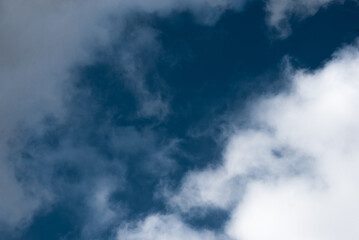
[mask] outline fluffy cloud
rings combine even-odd
[[[231,136],[223,155],[223,163],[219,166],[209,168],[203,171],[192,172],[187,175],[177,194],[169,197],[173,211],[180,215],[200,208],[205,212],[207,208],[220,208],[230,212],[230,217],[222,233],[229,239],[241,240],[288,239],[328,240],[343,238],[351,240],[358,237],[359,192],[357,187],[359,160],[359,125],[358,121],[359,97],[359,50],[357,44],[345,48],[336,53],[322,68],[315,71],[299,70],[288,76],[292,82],[292,87],[281,94],[264,97],[253,105],[251,120],[247,127],[239,129]],[[152,225],[151,216],[139,227],[135,228],[136,234],[131,236],[161,237],[165,239],[170,239],[172,228],[183,223],[174,223],[160,231],[162,235],[152,235],[157,228]],[[198,235],[202,233],[192,228]],[[118,239],[137,239],[124,237]]]
[[[287,144],[293,149],[310,158],[307,170],[302,170],[297,174],[286,176],[281,175],[270,181],[256,181],[247,186],[247,190],[242,202],[238,206],[229,225],[230,234],[237,239],[334,239],[342,238],[349,239],[355,239],[359,236],[359,232],[356,226],[359,220],[357,216],[359,209],[356,203],[359,199],[359,193],[356,186],[358,180],[359,152],[357,147],[359,142],[359,125],[356,120],[359,116],[358,112],[359,102],[359,88],[358,75],[359,53],[357,46],[346,48],[335,55],[333,59],[320,70],[311,73],[300,71],[294,77],[294,85],[290,93],[281,95],[265,100],[256,113],[257,119],[273,130],[273,141]]]

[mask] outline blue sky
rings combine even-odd
[[[3,0],[0,4],[0,212],[0,239],[9,240],[199,240],[329,240],[340,239],[353,240],[358,238],[359,193],[357,189],[359,158],[359,126],[357,122],[359,102],[359,47],[358,43],[359,13],[358,1],[316,0],[198,0],[190,1],[168,0],[133,1],[121,0],[70,0],[59,2],[51,0]]]

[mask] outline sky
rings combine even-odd
[[[136,0],[27,0],[0,0],[0,240],[184,240],[357,240],[359,236],[359,189],[359,121],[359,2],[355,0]]]

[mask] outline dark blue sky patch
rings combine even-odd
[[[24,234],[24,236],[20,239],[33,240],[63,239],[64,240],[79,239],[80,235],[81,228],[79,220],[74,214],[66,208],[59,206],[49,213],[45,213],[38,216],[34,219],[34,223],[37,223],[31,225]]]

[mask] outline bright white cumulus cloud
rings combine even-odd
[[[224,209],[230,212],[230,217],[219,239],[246,240],[332,240],[341,239],[354,240],[359,237],[359,205],[359,190],[357,186],[359,179],[359,50],[357,44],[338,51],[323,67],[314,71],[298,70],[287,76],[292,82],[290,89],[277,95],[264,97],[252,105],[251,122],[249,127],[236,130],[231,137],[223,155],[223,162],[219,166],[200,171],[189,173],[184,180],[179,192],[169,197],[170,204],[177,213],[182,214],[201,207],[205,212],[207,207]],[[158,216],[150,216],[130,231],[119,230],[118,240],[137,239],[136,236],[148,236],[142,239],[174,239],[168,236],[185,223],[166,221],[164,230],[151,222]],[[199,230],[196,234],[202,234],[202,240],[207,238]]]
[[[228,228],[231,235],[238,239],[252,240],[261,239],[299,239],[318,240],[344,239],[353,240],[358,238],[359,210],[357,203],[359,199],[359,191],[357,187],[359,163],[359,124],[357,120],[359,116],[359,57],[358,46],[345,48],[335,55],[333,59],[320,70],[311,73],[299,72],[295,74],[293,88],[290,92],[265,100],[258,109],[256,115],[258,120],[268,126],[272,131],[273,141],[288,145],[293,150],[306,157],[307,167],[295,174],[279,171],[278,177],[265,181],[255,181],[248,185],[243,200],[234,212]],[[276,166],[276,161],[267,167]],[[242,159],[239,154],[237,160]],[[290,165],[291,159],[287,159]],[[262,158],[257,161],[262,162]]]

